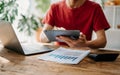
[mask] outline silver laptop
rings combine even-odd
[[[20,42],[17,37],[14,30],[12,25],[8,22],[4,21],[0,21],[0,40],[4,46],[6,48],[12,50],[21,54],[27,55],[34,54],[38,53],[51,51],[51,49],[44,45],[40,44],[24,44],[20,43]]]

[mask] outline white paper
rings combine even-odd
[[[37,58],[44,60],[52,61],[65,64],[77,64],[90,53],[90,50],[74,50],[66,48],[61,47],[53,51],[42,55]]]

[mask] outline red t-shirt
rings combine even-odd
[[[65,0],[60,2],[59,2],[51,5],[50,9],[49,10],[44,18],[42,22],[45,23],[49,24],[53,26],[60,27],[62,27],[68,30],[79,30],[84,34],[86,35],[86,39],[89,40],[91,40],[92,34],[93,29],[95,31],[103,29],[105,29],[105,30],[111,27],[109,25],[102,10],[100,5],[94,2],[87,0],[86,1],[83,5],[77,8],[73,8],[73,9],[68,7],[65,2]]]

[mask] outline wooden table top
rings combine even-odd
[[[40,55],[40,54],[28,56],[24,56],[17,53],[11,51],[4,48],[1,48],[0,51],[0,75],[120,75],[120,56],[115,60],[117,61],[111,62],[96,62],[92,60],[87,57],[80,62],[79,64],[75,65],[71,65],[61,64],[53,62],[40,60],[36,57],[39,57]]]

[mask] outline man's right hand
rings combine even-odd
[[[40,42],[43,43],[48,43],[49,41],[47,37],[44,32],[44,30],[52,30],[53,28],[53,26],[48,24],[45,24],[41,32],[40,37]]]

